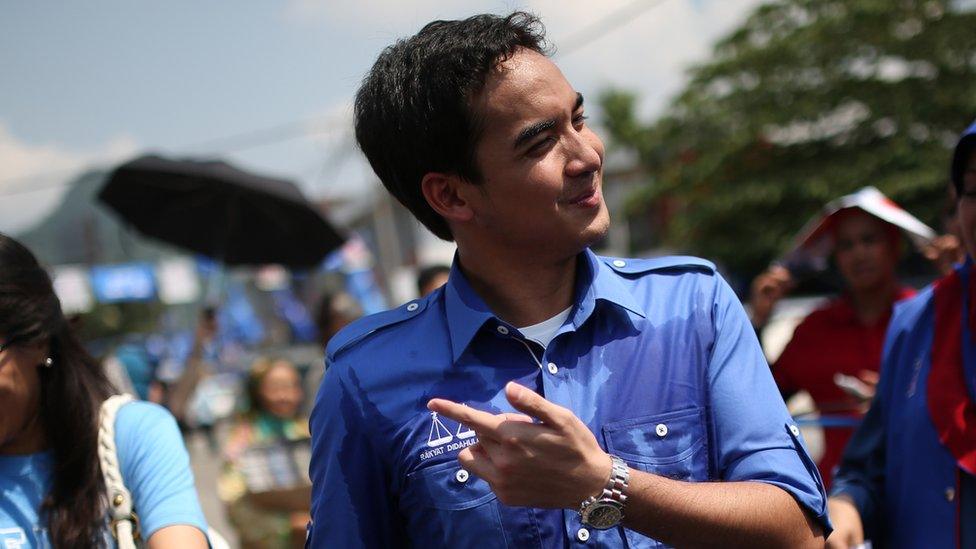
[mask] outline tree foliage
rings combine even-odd
[[[664,222],[663,244],[713,258],[741,273],[754,273],[787,249],[796,230],[827,201],[871,184],[937,228],[945,199],[950,151],[959,133],[976,115],[976,13],[959,2],[907,0],[780,0],[758,7],[742,26],[718,43],[709,62],[691,69],[686,86],[660,118],[647,125],[635,117],[636,95],[625,91],[609,91],[600,99],[607,127],[615,144],[635,149],[652,182],[632,198],[631,205],[641,209],[656,201],[668,201],[676,212]]]

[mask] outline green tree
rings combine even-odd
[[[631,211],[647,211],[648,205],[666,200],[674,214],[663,222],[663,244],[716,259],[739,273],[755,273],[788,248],[795,232],[827,201],[871,184],[938,229],[945,200],[950,150],[960,132],[976,115],[976,15],[970,2],[903,0],[781,0],[758,7],[741,27],[718,43],[709,62],[691,69],[687,85],[658,120],[646,125],[635,117],[636,95],[622,90],[606,92],[600,101],[612,142],[635,150],[652,183],[631,198]]]

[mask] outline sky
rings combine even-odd
[[[0,231],[15,233],[30,227],[57,205],[70,180],[86,169],[110,167],[146,151],[185,156],[219,156],[250,170],[295,180],[311,198],[327,198],[372,191],[376,185],[351,136],[351,102],[360,81],[381,50],[395,40],[413,34],[429,21],[524,9],[540,16],[557,51],[555,60],[572,84],[588,98],[613,87],[635,91],[641,98],[641,115],[649,119],[661,113],[684,82],[687,67],[708,60],[712,44],[744,21],[760,0],[534,0],[530,1],[420,0],[315,0],[190,2],[181,0],[150,2],[97,1],[78,3],[8,2],[0,19]],[[611,17],[615,22],[604,31],[581,40],[581,32]],[[558,54],[561,42],[570,50]]]

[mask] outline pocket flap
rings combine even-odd
[[[627,419],[604,424],[603,431],[608,449],[612,453],[626,459],[646,464],[663,465],[682,461],[692,454],[704,442],[705,430],[702,416],[703,410],[699,408],[691,408],[666,413]]]
[[[461,510],[475,507],[496,498],[487,482],[464,470],[455,460],[418,470],[408,474],[405,489],[405,498],[412,504],[444,510]]]

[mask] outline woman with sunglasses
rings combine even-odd
[[[104,400],[114,393],[99,364],[84,350],[68,327],[49,277],[28,249],[0,232],[0,491],[0,547],[56,547],[61,548],[114,546],[107,494],[98,456],[99,409]],[[131,492],[140,535],[147,547],[207,547],[206,524],[196,494],[188,458],[174,420],[161,406],[136,401],[120,408],[114,425],[118,459],[125,487]]]

